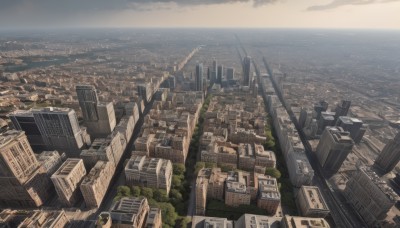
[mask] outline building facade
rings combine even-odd
[[[330,212],[328,207],[318,187],[314,186],[302,186],[300,189],[296,198],[296,202],[300,211],[302,216],[309,217],[323,218],[327,216]]]
[[[65,205],[70,207],[74,205],[80,197],[79,186],[82,180],[86,174],[86,170],[83,163],[83,159],[68,158],[62,165],[52,176],[51,179],[56,189],[57,194],[60,202]]]

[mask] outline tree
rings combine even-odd
[[[117,189],[117,194],[119,194],[123,196],[130,196],[132,195],[131,190],[128,186],[118,186]]]
[[[164,190],[158,189],[154,189],[153,192],[153,197],[156,201],[161,202],[166,202],[168,201],[168,197],[166,191]]]
[[[175,213],[175,208],[169,203],[158,203],[158,207],[161,209],[162,215],[163,223],[172,227],[176,226],[175,225],[176,220],[178,216],[176,212]]]
[[[179,176],[173,175],[171,183],[172,184],[172,188],[177,189],[181,188],[182,184],[181,179]]]
[[[175,200],[178,201],[182,201],[183,199],[182,195],[179,191],[175,189],[171,189],[170,194],[170,198]]]
[[[173,164],[173,174],[176,175],[181,176],[179,175],[184,175],[185,169],[185,168],[184,164],[179,164],[175,163],[177,164]]]
[[[141,192],[140,187],[136,186],[135,186],[133,187],[132,187],[131,191],[133,196],[137,197],[141,195]]]
[[[187,217],[180,217],[179,220],[179,226],[177,227],[182,228],[187,228],[188,224],[190,223],[190,219]]]
[[[127,186],[118,186],[117,189],[117,193],[114,199],[114,201],[117,201],[124,197],[130,197],[132,196],[131,189]]]
[[[275,168],[267,168],[265,174],[273,177],[277,179],[279,179],[281,176],[281,174],[279,170]]]
[[[153,199],[153,190],[151,188],[143,187],[141,189],[141,195],[147,198],[148,199]]]

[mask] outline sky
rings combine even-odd
[[[200,27],[259,28],[348,28],[371,29],[400,29],[400,0],[0,0],[0,28],[44,28],[49,27],[53,28],[72,27]]]

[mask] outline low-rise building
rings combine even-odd
[[[41,165],[45,168],[48,175],[49,176],[50,176],[60,167],[63,162],[63,161],[65,158],[65,154],[64,152],[61,156],[58,152],[59,151],[43,151],[43,152],[37,155],[36,154],[37,159]]]
[[[256,171],[261,173],[265,173],[266,168],[276,168],[276,158],[274,152],[270,151],[265,151],[263,146],[259,144],[245,144],[240,144],[238,150],[238,168],[243,170],[252,171]]]
[[[235,226],[234,225],[233,221],[229,220],[226,218],[209,217],[199,216],[193,216],[192,223],[192,228],[207,228],[211,227],[224,228],[232,228]]]
[[[243,175],[243,172],[239,171],[235,172],[236,171],[232,171],[228,173],[228,176],[226,180],[225,191],[225,204],[229,206],[233,206],[236,207],[240,205],[249,205],[251,200],[251,191],[249,187],[248,186],[250,181],[247,175]]]
[[[51,179],[54,185],[60,202],[67,206],[72,206],[76,203],[79,198],[80,194],[79,189],[79,185],[83,178],[86,174],[86,170],[83,163],[82,159],[78,159],[68,158],[62,165],[52,176]]]
[[[249,228],[247,227],[254,228],[264,228],[262,227],[271,228],[281,228],[280,223],[282,219],[281,217],[274,217],[258,215],[250,214],[244,214],[234,223],[235,227],[242,228]]]
[[[145,225],[146,218],[150,208],[149,207],[147,199],[144,197],[123,197],[118,201],[113,204],[109,213],[112,220],[112,227],[119,227],[124,228],[133,227],[137,227],[139,228]]]
[[[151,158],[143,156],[139,156],[133,155],[129,160],[125,167],[125,171],[126,181],[129,186],[133,186],[137,185],[154,188],[162,189],[166,190],[167,194],[169,193],[171,187],[172,175],[172,164],[170,160],[168,160],[157,158]]]
[[[115,171],[115,167],[114,163],[110,162],[102,161],[98,161],[94,167],[91,170],[87,176],[85,176],[80,186],[81,191],[85,201],[87,207],[98,207],[101,203],[108,188]]]
[[[300,189],[296,198],[297,205],[300,210],[302,216],[311,217],[323,218],[327,216],[330,212],[328,207],[318,187],[314,186],[305,186],[303,185]]]
[[[281,198],[278,187],[276,178],[275,178],[268,176],[263,175],[259,175],[257,176],[258,182],[258,190],[257,205],[258,207],[266,210],[268,214],[273,215],[275,215],[280,204]]]
[[[285,215],[282,220],[281,225],[282,228],[303,228],[307,227],[320,228],[330,228],[330,226],[328,222],[323,218],[316,218],[302,217]]]
[[[44,227],[61,228],[65,227],[69,221],[64,211],[35,211],[32,215],[25,219],[18,227]]]
[[[144,226],[144,228],[161,228],[162,226],[162,218],[161,209],[157,208],[150,208],[149,212],[147,216],[146,222]]]

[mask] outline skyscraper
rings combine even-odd
[[[400,131],[395,137],[395,138],[391,140],[386,144],[384,148],[375,161],[375,165],[379,168],[385,173],[391,172],[400,160]]]
[[[49,107],[44,109],[31,110],[35,119],[35,121],[42,135],[43,139],[49,150],[57,150],[66,153],[67,157],[79,157],[80,150],[85,144],[75,111],[73,109],[65,108],[59,108]]]
[[[216,82],[218,73],[217,61],[215,58],[213,61],[213,67],[211,75],[211,81],[212,83]]]
[[[10,130],[0,135],[0,206],[33,207],[41,206],[46,200],[49,194],[50,185],[50,181],[46,174],[45,170],[37,160],[31,148],[24,131]]]
[[[76,90],[78,97],[79,102],[87,129],[90,135],[95,138],[101,137],[105,137],[112,132],[116,124],[115,112],[112,102],[107,103],[98,101],[97,92],[94,86],[88,85],[77,85]]]
[[[83,117],[85,121],[96,121],[99,119],[97,109],[97,104],[99,103],[96,89],[94,86],[90,85],[77,85],[76,88],[78,99],[82,112]]]
[[[223,76],[223,65],[219,65],[218,68],[217,78],[217,82],[218,84],[222,84]]]
[[[35,149],[42,150],[46,148],[46,144],[44,143],[43,138],[39,129],[36,123],[32,112],[31,111],[23,110],[18,110],[8,115],[12,122],[15,129],[18,130],[25,131],[25,133],[32,148]]]
[[[335,111],[335,120],[339,119],[338,118],[338,117],[343,116],[347,116],[349,110],[351,105],[351,101],[346,100],[342,100],[341,103],[337,104]]]
[[[251,57],[249,56],[245,56],[243,60],[243,86],[250,86],[250,82],[251,64]]]
[[[30,143],[33,143],[35,149],[57,150],[61,152],[66,152],[67,157],[75,157],[79,156],[80,150],[87,141],[78,123],[78,119],[74,110],[67,108],[59,108],[47,107],[49,108],[35,109],[27,111],[17,111],[9,115],[9,116],[13,123],[15,129],[24,131]]]
[[[227,80],[233,80],[234,79],[234,75],[235,73],[234,68],[227,68]]]
[[[203,91],[203,63],[202,65],[201,63],[196,65],[195,84],[195,90],[198,91]]]
[[[322,134],[321,138],[316,150],[316,154],[320,164],[325,171],[328,176],[335,174],[340,168],[347,156],[351,151],[353,147],[354,143],[350,136],[350,133],[345,131],[339,127],[326,127]]]

